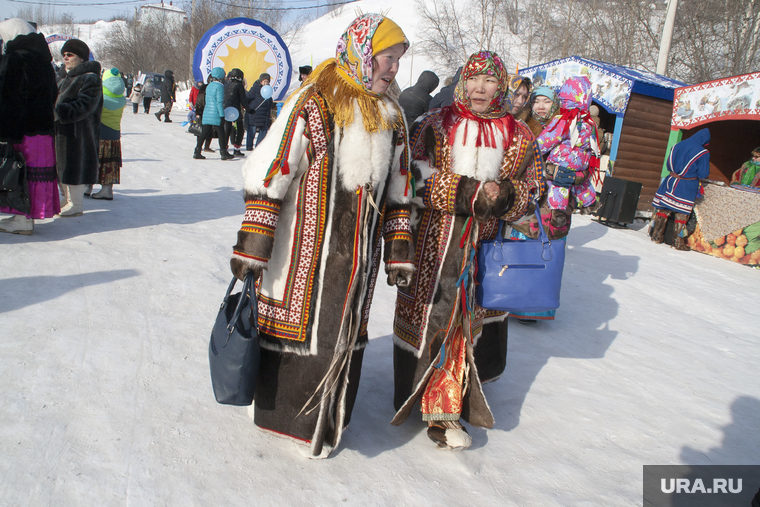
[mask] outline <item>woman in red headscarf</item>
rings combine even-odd
[[[420,121],[410,141],[417,192],[415,202],[418,206],[412,232],[416,254],[416,270],[408,287],[399,288],[394,326],[395,405],[398,411],[392,423],[400,424],[406,419],[417,399],[421,401],[423,418],[429,425],[428,436],[441,447],[455,449],[467,448],[472,441],[459,419],[481,427],[492,427],[494,421],[481,387],[481,381],[497,378],[504,369],[506,338],[506,313],[486,311],[475,304],[472,258],[481,240],[495,238],[499,219],[516,220],[530,211],[532,198],[538,198],[544,191],[543,168],[540,153],[530,129],[512,117],[508,98],[508,75],[501,60],[494,52],[482,51],[472,55],[462,70],[453,105],[431,112]],[[485,340],[494,350],[479,352],[479,340]]]
[[[339,41],[335,57],[318,66],[288,102],[253,156],[247,158],[243,169],[246,211],[231,260],[232,271],[241,281],[249,271],[260,277],[258,288],[258,324],[262,357],[254,399],[254,423],[260,428],[305,445],[299,448],[310,457],[325,457],[339,442],[344,428],[348,425],[358,388],[364,347],[368,344],[367,325],[371,300],[380,263],[381,239],[385,238],[385,266],[389,284],[408,284],[414,266],[409,223],[410,198],[407,137],[403,114],[396,100],[386,93],[393,83],[408,42],[398,24],[379,14],[365,14],[354,20]]]

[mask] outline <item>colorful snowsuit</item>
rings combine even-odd
[[[543,154],[549,153],[546,162],[561,167],[566,167],[576,172],[576,180],[581,182],[567,188],[558,186],[548,180],[547,200],[550,210],[563,210],[568,207],[570,195],[575,199],[577,207],[585,207],[593,205],[596,200],[596,194],[589,177],[589,164],[598,156],[598,145],[596,127],[588,111],[591,104],[591,82],[585,77],[568,79],[561,87],[558,96],[560,103],[560,114],[550,121],[537,140],[540,149]]]

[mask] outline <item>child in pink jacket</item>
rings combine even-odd
[[[547,203],[552,215],[551,225],[558,228],[565,225],[568,216],[563,212],[572,204],[577,208],[592,207],[596,201],[596,193],[590,180],[589,164],[598,164],[599,151],[596,126],[589,113],[591,102],[591,82],[584,76],[569,79],[561,86],[558,96],[560,103],[560,114],[550,121],[537,140],[541,154],[549,153],[547,160]],[[576,202],[570,203],[571,197]]]

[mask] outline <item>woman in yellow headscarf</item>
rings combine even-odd
[[[254,157],[247,158],[243,169],[246,210],[231,261],[232,272],[242,281],[249,272],[261,277],[258,289],[258,324],[262,353],[254,403],[254,421],[257,426],[305,445],[302,449],[309,457],[325,457],[337,445],[350,418],[358,387],[372,294],[380,262],[381,236],[385,239],[385,267],[389,284],[407,284],[414,268],[409,221],[410,198],[406,128],[400,106],[386,93],[391,86],[408,43],[400,27],[380,14],[365,14],[354,20],[339,41],[335,57],[320,64],[288,102]]]

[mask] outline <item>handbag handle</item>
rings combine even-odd
[[[252,309],[252,318],[255,323],[258,319],[257,302],[254,287],[255,282],[253,273],[248,273],[244,281],[241,296],[238,300],[237,305],[233,314],[227,327],[228,333],[228,340],[234,330],[235,323],[237,322],[243,309],[243,303],[245,299],[245,294],[248,294]],[[234,275],[229,286],[224,300],[224,304],[227,304],[230,295],[238,279]]]
[[[550,246],[551,246],[551,241],[545,231],[539,207],[535,198],[532,202],[535,208],[534,210],[537,220],[539,231],[539,239],[543,245],[541,258],[545,261],[551,261],[553,256]],[[504,220],[500,218],[496,237],[495,241],[503,244],[504,240],[502,233],[504,225]]]

